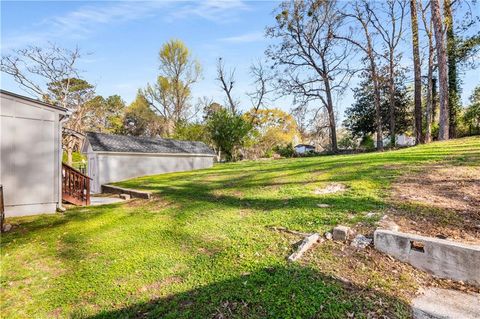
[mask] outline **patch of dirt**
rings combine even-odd
[[[162,294],[160,290],[164,287],[172,284],[181,283],[184,281],[181,277],[175,276],[173,275],[147,285],[145,285],[140,288],[140,292],[144,293],[148,293],[153,297],[158,297]]]
[[[211,257],[220,252],[222,250],[218,248],[214,248],[208,247],[210,248],[200,247],[197,251],[202,254],[209,255],[207,256]]]
[[[394,186],[395,197],[400,200],[404,200],[412,202],[418,202],[439,208],[460,211],[468,211],[480,213],[480,168],[472,167],[449,167],[435,166],[418,174],[401,177]]]
[[[471,243],[480,243],[480,167],[468,167],[436,165],[428,167],[420,172],[401,177],[394,183],[391,196],[395,206],[388,214],[400,227],[401,231],[408,232]]]
[[[479,292],[480,288],[459,282],[437,278],[410,265],[399,261],[387,255],[380,253],[371,246],[359,251],[347,244],[331,241],[325,241],[322,245],[317,245],[315,249],[306,253],[304,257],[301,261],[302,264],[312,265],[324,273],[337,279],[344,283],[360,287],[369,287],[376,291],[380,291],[400,298],[407,301],[414,297],[420,287],[437,287],[449,289],[455,289],[468,292]]]
[[[332,183],[323,188],[319,188],[315,189],[313,193],[316,195],[332,194],[335,193],[342,192],[346,190],[346,186],[344,184],[338,183]]]
[[[156,211],[169,207],[173,205],[173,203],[164,199],[156,197],[149,199],[143,199],[135,198],[131,200],[125,202],[126,207],[132,208],[136,208],[140,207],[143,208],[147,207],[152,209],[152,211]]]
[[[59,308],[56,308],[52,311],[48,315],[52,318],[62,318],[62,309],[61,307],[57,307]]]

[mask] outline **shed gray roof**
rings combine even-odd
[[[100,133],[88,132],[86,135],[88,141],[94,151],[101,152],[115,152],[124,153],[128,152],[135,153],[172,153],[195,154],[216,155],[204,142],[184,141],[170,139],[129,136],[117,135]]]

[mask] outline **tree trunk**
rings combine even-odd
[[[438,64],[439,86],[440,113],[439,126],[439,140],[448,140],[449,136],[449,116],[448,93],[448,82],[447,59],[446,51],[443,34],[442,19],[440,13],[440,5],[439,0],[430,0],[431,11],[434,28]]]
[[[451,0],[444,0],[444,11],[445,19],[447,56],[448,64],[448,87],[449,89],[448,94],[449,116],[449,138],[455,138],[457,134],[456,130],[457,126],[457,115],[460,109],[459,85],[458,83],[456,63],[456,41],[453,26],[453,21],[451,5]]]
[[[67,165],[72,166],[73,162],[73,150],[74,144],[71,137],[70,137],[68,142],[66,143],[67,159]]]
[[[376,131],[376,143],[377,151],[383,151],[383,134],[381,112],[380,93],[380,89],[378,81],[378,77],[376,67],[375,58],[373,54],[373,49],[371,39],[366,26],[364,26],[365,35],[367,39],[367,55],[369,59],[370,63],[370,70],[373,84],[374,94],[375,117]]]
[[[438,104],[438,79],[432,76],[432,123],[437,123],[439,122],[438,109],[439,109]]]
[[[428,61],[427,84],[426,107],[426,126],[425,139],[425,143],[430,143],[432,139],[431,134],[431,130],[433,119],[434,90],[433,85],[434,85],[433,80],[433,73],[434,61],[433,63],[434,53],[433,42],[431,38],[429,40],[429,52]]]
[[[417,5],[417,0],[410,0],[411,21],[412,27],[412,44],[413,50],[414,72],[414,104],[415,126],[415,136],[416,144],[423,143],[422,124],[422,105],[421,96],[422,94],[420,57],[419,48],[418,26]]]
[[[381,113],[380,92],[379,85],[377,76],[376,69],[374,62],[373,61],[372,72],[371,70],[372,75],[372,79],[374,90],[374,97],[375,113],[376,135],[376,146],[378,151],[383,151],[383,135],[382,122]]]
[[[394,72],[393,49],[390,49],[389,70],[389,107],[390,129],[390,147],[395,147],[396,143],[395,117],[395,95]]]
[[[338,150],[337,142],[336,129],[335,117],[333,103],[328,75],[324,77],[324,81],[327,100],[327,109],[329,117],[329,124],[331,136],[331,144],[332,152],[336,153]]]

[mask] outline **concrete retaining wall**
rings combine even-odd
[[[102,185],[101,187],[102,193],[113,194],[127,194],[134,198],[150,199],[152,195],[148,192],[123,188],[117,186],[107,185]]]
[[[410,263],[414,267],[427,271],[439,277],[462,281],[478,286],[480,286],[480,246],[469,245],[446,240],[398,232],[389,230],[377,229],[374,234],[374,244],[376,249],[402,261]]]

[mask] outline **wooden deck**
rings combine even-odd
[[[81,172],[70,166],[62,162],[62,200],[72,204],[82,206],[86,206],[90,205],[90,182],[91,178]]]

